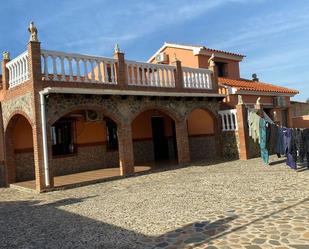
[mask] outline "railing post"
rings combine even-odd
[[[118,60],[117,61],[117,64],[115,68],[115,73],[117,80],[117,84],[120,88],[121,87],[125,88],[127,84],[126,80],[126,70],[125,57],[124,53],[120,52],[119,47],[118,45],[115,46],[114,55],[114,59]]]
[[[246,114],[246,108],[244,104],[243,103],[239,103],[236,105],[237,119],[238,132],[239,144],[239,156],[240,160],[248,160],[249,158],[249,143],[248,130]]]
[[[28,46],[28,63],[29,77],[30,81],[35,82],[35,84],[36,84],[42,80],[41,63],[41,53],[40,42],[36,41],[29,41]]]
[[[8,90],[9,88],[9,71],[7,67],[6,66],[9,61],[10,61],[10,57],[9,52],[5,52],[3,53],[2,68],[2,82],[1,89]]]
[[[209,65],[208,69],[212,71],[211,76],[211,81],[212,91],[216,93],[218,92],[218,77],[216,69],[215,63],[209,63]]]
[[[174,77],[175,79],[175,88],[179,90],[184,88],[183,83],[183,73],[181,63],[181,61],[176,58],[175,57],[175,61],[171,63],[176,66],[176,69]]]

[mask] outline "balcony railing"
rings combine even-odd
[[[116,84],[115,68],[115,64],[116,60],[112,58],[98,57],[91,56],[78,54],[72,54],[54,51],[42,50],[41,53],[43,59],[42,61],[44,80],[62,81],[73,82],[71,81],[90,83],[99,83]]]
[[[184,87],[187,88],[206,89],[212,89],[211,79],[211,75],[212,71],[207,69],[193,68],[186,67],[182,67],[183,75]]]
[[[228,110],[225,110],[219,111],[219,114],[221,118],[222,124],[222,131],[233,131],[238,130],[237,123],[237,114],[236,109],[232,109]]]
[[[28,60],[28,51],[26,51],[20,55],[12,60],[6,64],[6,66],[9,72],[9,87],[12,88],[28,80],[29,79]]]
[[[101,57],[78,54],[46,50],[40,50],[41,58],[41,66],[42,80],[47,81],[66,82],[91,83],[115,85],[121,84],[125,84],[129,86],[144,87],[169,88],[188,89],[213,90],[212,79],[212,71],[207,69],[181,67],[181,63],[175,65],[177,66],[168,65],[147,63],[128,60],[120,60],[112,58]],[[6,64],[9,72],[9,89],[29,80],[29,75],[28,56],[28,50],[22,54]],[[121,67],[121,70],[117,70]]]
[[[175,87],[175,76],[174,78],[176,68],[175,66],[145,63],[134,61],[126,61],[127,75],[127,80],[129,85],[141,86],[162,87]]]

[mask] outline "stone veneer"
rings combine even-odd
[[[141,140],[134,140],[133,142],[134,160],[135,164],[142,164],[152,162],[154,162],[154,151],[152,139],[145,139]]]
[[[225,131],[221,133],[222,145],[222,157],[228,159],[238,159],[239,157],[239,141],[238,132],[236,131]]]
[[[16,181],[22,181],[33,180],[36,178],[35,177],[34,156],[33,151],[29,151],[25,152],[21,152],[15,153],[15,157],[16,175]]]
[[[194,161],[198,161],[210,159],[216,159],[217,157],[216,145],[215,136],[213,135],[201,135],[199,136],[190,136],[189,138],[190,152],[191,160]]]
[[[119,163],[118,150],[114,151],[107,151],[105,143],[100,145],[86,145],[78,146],[77,153],[75,154],[63,156],[54,157],[49,163],[52,165],[54,176],[76,173],[104,168],[114,167],[118,167]]]

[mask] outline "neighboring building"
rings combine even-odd
[[[221,109],[227,109],[234,108],[237,104],[239,95],[241,95],[244,103],[249,106],[253,106],[259,97],[264,110],[268,116],[279,124],[291,126],[291,120],[292,116],[290,112],[290,98],[297,94],[299,91],[282,87],[267,83],[260,82],[256,75],[253,75],[253,80],[244,79],[240,77],[240,68],[239,63],[243,60],[244,55],[212,49],[203,46],[187,45],[170,43],[166,43],[147,61],[150,63],[171,64],[176,56],[181,62],[181,65],[185,67],[204,68],[208,68],[208,60],[213,54],[216,67],[215,71],[218,78],[219,93],[226,94],[227,96],[224,100]]]
[[[305,102],[293,101],[291,101],[291,113],[293,117],[303,116],[305,115],[309,115],[309,103]]]

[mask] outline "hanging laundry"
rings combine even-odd
[[[275,124],[271,123],[273,124],[269,124],[267,131],[268,131],[269,135],[267,133],[267,148],[269,152],[270,153],[274,153],[276,151],[276,147],[278,132],[278,128]]]
[[[260,134],[259,128],[259,124],[261,117],[255,113],[254,112],[250,112],[249,117],[249,128],[251,132],[251,137],[253,138],[254,142],[259,141],[259,132]]]
[[[307,166],[309,169],[309,129],[307,128],[308,129],[304,129],[303,132],[303,139],[305,150],[307,161]]]
[[[299,154],[299,162],[302,163],[304,162],[304,159],[306,155],[304,138],[303,139],[303,134],[302,130],[298,129],[296,129],[296,146],[299,153],[298,156]]]
[[[261,118],[259,122],[259,129],[260,147],[261,157],[265,164],[269,164],[269,154],[267,148],[267,133],[268,125],[269,125],[265,119]]]
[[[285,154],[284,139],[284,128],[280,127],[278,127],[277,132],[277,137],[276,142],[275,153],[277,153],[277,155],[283,155]]]
[[[291,145],[292,133],[292,129],[288,128],[283,128],[284,138],[284,146],[285,154],[287,158],[286,164],[291,168],[293,169],[297,169],[296,162],[295,162],[293,157],[291,153],[292,152]]]

